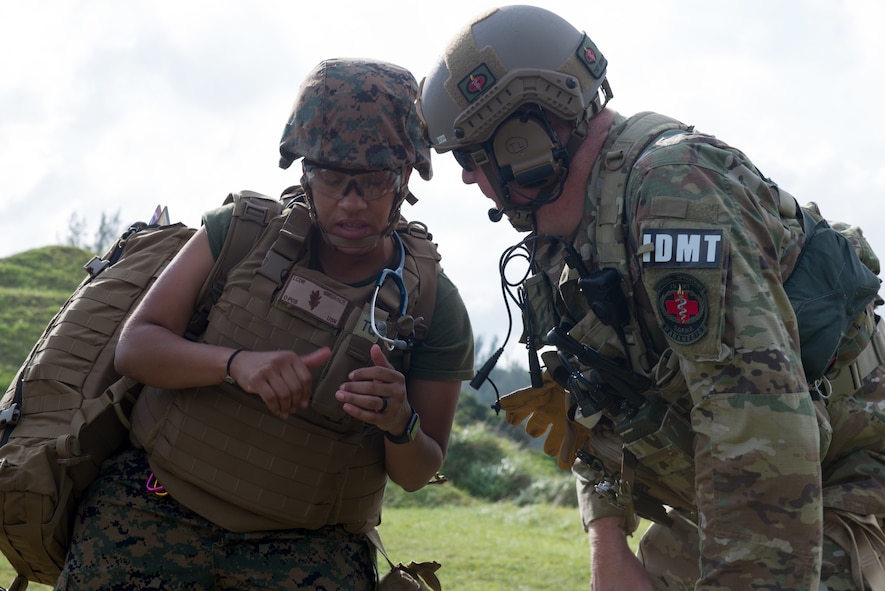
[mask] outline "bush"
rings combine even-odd
[[[508,501],[521,505],[537,503],[555,503],[570,506],[577,506],[573,479],[570,472],[561,471],[553,459],[512,441],[496,435],[480,423],[454,428],[449,445],[448,455],[442,471],[455,486],[478,499],[491,502]]]
[[[415,492],[407,492],[393,483],[388,483],[384,501],[384,507],[405,508],[447,506],[467,506],[476,504],[477,500],[448,481],[438,484],[429,484]]]

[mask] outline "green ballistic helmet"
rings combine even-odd
[[[432,177],[430,154],[415,107],[418,85],[414,76],[406,69],[387,62],[357,58],[336,58],[322,61],[310,72],[302,83],[280,141],[280,167],[286,169],[299,157],[318,163],[351,169],[370,170],[399,170],[405,167],[414,167],[426,181]]]
[[[525,104],[536,104],[561,119],[579,124],[587,120],[600,109],[599,95],[602,88],[606,99],[612,95],[606,79],[607,60],[588,37],[558,15],[541,8],[525,5],[513,5],[493,9],[480,15],[453,38],[437,64],[422,82],[418,100],[418,111],[431,145],[439,153],[486,142],[503,121]]]

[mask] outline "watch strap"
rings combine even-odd
[[[394,435],[387,431],[384,431],[384,434],[387,439],[393,443],[398,444],[404,444],[413,441],[417,436],[417,434],[420,429],[420,421],[419,416],[413,408],[412,414],[403,433],[398,435]]]
[[[230,384],[236,384],[236,380],[231,376],[231,365],[234,358],[244,350],[240,348],[234,351],[229,357],[227,361],[226,368],[226,374],[223,382]]]

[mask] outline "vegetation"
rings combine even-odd
[[[409,494],[391,484],[385,504],[384,520],[379,529],[393,562],[437,560],[444,565],[440,573],[444,588],[462,591],[508,589],[587,589],[587,547],[577,512],[573,478],[558,468],[554,459],[537,450],[541,442],[527,436],[522,428],[510,426],[494,410],[497,392],[502,394],[528,385],[527,371],[518,365],[493,369],[491,380],[477,391],[464,384],[446,462],[441,471],[447,481]],[[82,265],[94,256],[89,251],[65,245],[28,251],[0,261],[0,380],[7,386],[44,328],[83,278]],[[486,348],[480,339],[477,344],[477,367],[483,364],[497,345]],[[14,575],[4,559],[0,559],[0,586],[10,583]],[[33,583],[30,588],[49,589]]]
[[[94,256],[92,252],[80,248],[67,246],[51,246],[28,251],[0,260],[0,384],[7,385],[12,382],[14,376],[48,323],[86,275],[83,266]]]
[[[109,215],[105,212],[101,213],[98,227],[91,244],[86,237],[88,222],[87,218],[74,213],[69,219],[67,235],[64,243],[68,246],[80,248],[91,248],[94,252],[103,253],[109,248],[120,235],[125,228],[121,222],[119,209],[115,214]]]
[[[437,573],[445,590],[467,591],[560,590],[587,591],[589,584],[588,545],[575,509],[543,504],[517,506],[507,503],[483,503],[478,505],[426,507],[388,511],[379,530],[390,558],[394,563],[435,560],[443,566]],[[380,566],[381,573],[386,572],[386,567]]]

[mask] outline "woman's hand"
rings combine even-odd
[[[405,430],[412,413],[412,409],[407,399],[405,379],[403,375],[392,367],[381,351],[380,346],[376,344],[370,349],[370,358],[374,365],[354,370],[348,376],[350,381],[341,384],[335,398],[343,404],[344,411],[358,420],[377,426],[381,430],[397,435]]]
[[[342,383],[335,396],[350,416],[397,436],[405,431],[414,411],[421,416],[420,426],[411,442],[399,444],[385,439],[385,467],[391,480],[407,491],[415,491],[427,484],[443,464],[460,389],[461,381],[437,381],[411,378],[407,379],[388,362],[378,345],[373,345],[370,351],[372,366],[356,369],[349,374],[349,381]]]
[[[327,346],[307,355],[300,356],[289,350],[265,351],[244,351],[235,356],[231,364],[230,374],[244,391],[259,396],[271,412],[284,419],[296,412],[298,408],[306,408],[310,402],[312,387],[311,370],[321,368],[331,358],[331,351]]]

